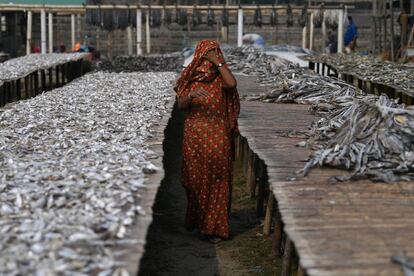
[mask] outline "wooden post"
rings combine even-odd
[[[302,266],[299,265],[298,267],[297,274],[295,275],[300,276],[305,276],[305,271],[302,267]]]
[[[404,47],[407,43],[407,38],[408,20],[408,15],[406,14],[402,14],[401,17],[401,48],[405,48]]]
[[[272,192],[269,193],[267,208],[266,209],[264,224],[263,235],[267,237],[268,236],[270,235],[270,231],[272,223],[273,213],[274,206],[275,200],[274,196]]]
[[[81,19],[81,15],[79,14],[77,14],[76,19],[76,23],[77,27],[76,29],[78,41],[81,43],[83,38],[82,39]]]
[[[16,84],[15,89],[16,99],[17,101],[21,100],[21,80],[20,78],[16,80]]]
[[[343,52],[344,40],[344,35],[343,33],[344,29],[343,25],[344,17],[344,12],[343,8],[339,10],[338,21],[338,45],[337,50],[338,48],[338,53],[342,53]]]
[[[314,38],[314,25],[313,21],[314,17],[314,13],[312,12],[311,12],[310,19],[310,28],[309,49],[312,50],[313,50]]]
[[[142,54],[142,46],[141,48],[142,40],[142,10],[139,8],[138,7],[136,14],[137,18],[136,16],[137,23],[136,21],[137,29],[137,56],[143,55]]]
[[[254,154],[252,150],[250,149],[249,148],[248,154],[247,167],[246,182],[249,189],[250,190],[251,185],[250,187],[251,182],[254,177],[253,168],[253,162]]]
[[[76,33],[75,24],[75,15],[73,14],[71,14],[71,40],[72,46],[71,44],[71,49],[68,50],[72,50],[72,49],[75,45],[76,41],[75,40],[75,31]]]
[[[388,51],[388,47],[387,42],[388,42],[387,35],[387,19],[385,15],[384,14],[383,21],[383,38],[384,50]]]
[[[48,19],[48,26],[49,34],[48,32],[49,38],[49,53],[53,53],[53,13],[49,12]]]
[[[414,0],[411,0],[410,14],[413,15],[414,13]]]
[[[390,41],[391,57],[391,61],[393,61],[395,60],[394,43],[394,13],[393,4],[393,0],[391,0],[389,1],[390,5],[390,19],[390,33],[391,37]]]
[[[265,166],[264,161],[260,161],[260,169],[258,185],[257,207],[257,216],[259,217],[263,216],[264,202],[265,195],[266,181],[266,170]]]
[[[127,27],[127,31],[128,47],[128,55],[131,56],[132,56],[133,49],[132,40],[132,27],[130,26]]]
[[[240,47],[243,45],[243,37],[243,9],[240,7],[239,6],[238,13],[238,27],[237,46]]]
[[[46,87],[46,74],[45,70],[41,70],[41,85],[42,91],[46,91],[47,90]]]
[[[26,43],[26,53],[28,56],[31,52],[32,36],[32,12],[30,11],[28,11],[27,16],[27,33],[26,38],[27,36]]]
[[[325,15],[325,11],[323,11],[323,15],[321,16],[323,16],[322,25],[322,48],[321,52],[324,53],[326,53],[326,43],[327,39],[326,24]]]
[[[107,46],[108,50],[107,51],[108,59],[111,60],[112,60],[113,56],[113,31],[109,31],[108,34]]]
[[[147,54],[150,54],[151,50],[150,32],[150,11],[149,9],[146,18],[146,48]]]
[[[287,235],[285,243],[285,250],[284,254],[282,267],[282,271],[281,275],[284,276],[290,276],[291,268],[292,264],[293,246],[291,241],[289,237]]]
[[[51,90],[53,89],[53,69],[51,68],[49,68],[48,73],[48,89]]]
[[[59,72],[59,66],[56,66],[55,69],[56,82],[55,85],[56,88],[60,87],[60,83],[59,76],[60,75]]]
[[[272,248],[276,258],[280,258],[281,256],[282,235],[283,231],[283,226],[281,216],[277,206],[277,202],[275,200],[274,206],[275,204],[274,219],[274,229],[272,241]]]
[[[35,71],[33,74],[34,79],[35,93],[34,95],[36,96],[38,95],[40,91],[39,90],[39,84],[38,71]]]
[[[256,196],[256,178],[258,174],[257,173],[258,158],[257,158],[256,154],[253,154],[252,160],[252,174],[249,181],[250,181],[249,186],[250,193],[250,197],[253,198]]]
[[[302,31],[302,48],[306,48],[307,44],[307,26],[305,26]]]
[[[249,147],[246,139],[244,139],[243,148],[243,172],[246,177],[247,175],[248,162],[249,156]]]
[[[372,42],[371,46],[371,50],[373,54],[375,54],[378,46],[377,45],[377,35],[376,37],[377,29],[376,21],[377,5],[377,0],[372,0],[372,18],[371,31],[372,29],[371,35],[372,33],[371,42]]]
[[[46,29],[46,13],[44,9],[42,9],[41,14],[41,52],[42,54],[46,54],[47,50],[47,46]]]

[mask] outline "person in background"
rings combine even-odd
[[[187,194],[188,203],[187,207],[186,224],[187,230],[191,232],[198,229],[201,239],[214,243],[229,237],[229,220],[232,180],[232,165],[234,145],[234,138],[238,133],[237,120],[240,109],[240,104],[236,80],[225,61],[218,43],[212,40],[202,40],[197,45],[193,60],[182,72],[174,89],[177,93],[178,107],[186,112],[184,127],[182,182]]]
[[[334,30],[330,29],[329,28],[328,35],[327,47],[327,51],[332,54],[333,53],[337,53],[337,46],[338,42],[336,32]]]
[[[345,51],[349,53],[355,51],[357,38],[358,34],[357,31],[357,27],[354,22],[351,16],[348,16],[348,20],[349,24],[348,23],[347,29],[345,33],[344,38]]]
[[[76,43],[72,50],[72,52],[80,52],[81,50],[81,43],[77,42],[79,43]]]
[[[66,47],[64,43],[61,43],[59,47],[59,52],[62,53],[66,53]]]
[[[34,46],[32,52],[32,53],[39,54],[41,53],[41,48],[38,46]]]

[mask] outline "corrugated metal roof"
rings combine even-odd
[[[10,3],[17,4],[43,4],[62,5],[72,5],[83,4],[84,2],[84,0],[0,0],[0,4],[6,4]]]

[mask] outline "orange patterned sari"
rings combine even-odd
[[[209,40],[203,40],[197,45],[193,61],[182,73],[175,88],[178,97],[188,96],[189,92],[198,88],[202,88],[209,92],[209,96],[205,98],[194,98],[186,115],[184,128],[182,181],[187,193],[188,202],[186,220],[186,224],[189,229],[198,228],[201,234],[225,238],[229,237],[229,212],[230,194],[232,182],[232,144],[234,135],[238,135],[237,120],[240,109],[239,97],[236,89],[226,90],[222,76],[212,63],[203,58],[208,51],[215,49],[220,59],[224,60],[222,53],[217,42]]]

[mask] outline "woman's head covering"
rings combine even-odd
[[[185,89],[189,88],[189,84],[193,81],[211,81],[215,78],[221,76],[211,63],[206,61],[204,57],[209,51],[213,50],[217,51],[218,58],[224,62],[223,54],[216,41],[206,39],[199,42],[196,47],[193,60],[182,72],[178,80],[174,89],[179,96]],[[226,107],[230,128],[233,133],[238,133],[237,120],[240,110],[240,102],[238,93],[236,88],[234,88],[225,92]]]
[[[210,51],[216,49],[220,50],[219,45],[216,41],[206,39],[201,41],[197,44],[193,59],[191,63],[183,70],[179,78],[176,83],[174,90],[180,95],[179,91],[184,90],[188,85],[191,81],[196,72],[196,68],[201,65],[203,61],[203,57]]]

